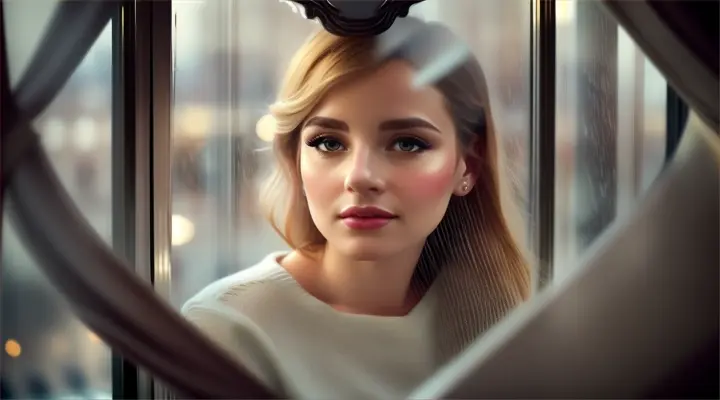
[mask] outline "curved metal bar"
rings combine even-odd
[[[63,1],[58,4],[56,11],[47,28],[46,33],[35,52],[34,56],[14,90],[15,101],[27,119],[32,119],[43,111],[51,102],[80,64],[111,18],[115,8],[114,1],[103,0],[99,1]],[[62,42],[56,35],[61,32]]]
[[[55,177],[43,152],[36,149],[23,160],[8,188],[8,194],[14,205],[11,217],[22,237],[44,272],[69,302],[81,320],[109,344],[125,356],[142,366],[185,397],[194,398],[268,398],[273,397],[267,390],[250,378],[246,372],[186,321],[157,295],[149,285],[141,281],[107,246],[85,221]]]
[[[706,8],[709,19],[715,17],[715,23],[711,25],[710,31],[703,32],[699,27],[697,34],[690,37],[701,40],[714,35],[717,43],[717,27],[718,9],[717,2],[709,1],[689,1],[679,2],[604,0],[600,1],[638,45],[663,75],[667,81],[708,125],[713,131],[718,132],[719,123],[720,95],[717,89],[720,85],[720,80],[717,73],[717,44],[713,50],[715,54],[702,55],[691,50],[692,44],[687,42],[687,38],[674,31],[669,24],[671,19],[673,26],[686,28],[698,23],[691,18],[682,19],[677,17],[684,15],[680,11],[695,8],[701,12]],[[658,3],[663,3],[663,8],[676,9],[677,13],[661,15],[654,10]]]
[[[14,91],[10,94],[9,80],[2,85],[7,85],[8,94],[4,94],[3,110],[2,177],[1,181],[4,186],[9,182],[15,166],[31,148],[38,145],[38,135],[28,135],[24,132],[14,128],[20,125],[27,124],[40,114],[53,100],[69,79],[111,18],[114,8],[112,1],[95,1],[89,2],[72,1],[59,3],[55,13],[38,48]],[[3,71],[7,74],[7,63],[5,58]]]
[[[188,398],[272,398],[272,394],[254,380],[236,363],[207,339],[155,294],[151,286],[140,280],[107,246],[84,220],[57,179],[43,151],[35,139],[37,135],[29,122],[49,104],[83,58],[110,18],[111,2],[62,2],[28,70],[21,80],[17,94],[10,93],[7,67],[2,70],[3,120],[2,124],[3,154],[3,182],[10,200],[15,203],[10,216],[24,242],[37,261],[40,268],[69,302],[78,317],[110,345]],[[4,22],[0,20],[0,39],[5,43]],[[1,58],[6,65],[7,51],[3,45]],[[15,156],[8,165],[7,154]],[[19,108],[14,98],[21,100]]]

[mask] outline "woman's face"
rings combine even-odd
[[[371,260],[391,256],[404,251],[421,248],[429,234],[436,228],[445,214],[452,194],[464,195],[473,184],[459,149],[454,124],[445,106],[441,92],[431,87],[417,89],[412,86],[413,69],[402,61],[391,61],[373,73],[334,88],[307,119],[302,128],[299,155],[300,173],[311,216],[318,229],[336,251],[360,260]]]

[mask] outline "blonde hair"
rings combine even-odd
[[[532,287],[530,270],[524,249],[523,226],[503,176],[501,153],[492,116],[487,86],[481,66],[471,55],[456,68],[435,82],[435,87],[444,94],[448,110],[454,119],[459,140],[467,155],[478,160],[477,183],[468,195],[451,199],[445,216],[437,228],[428,238],[416,270],[416,278],[427,285],[440,279],[444,298],[452,304],[452,310],[441,317],[442,331],[453,335],[450,341],[446,335],[440,339],[446,357],[451,356],[531,294]],[[277,100],[269,109],[277,124],[273,143],[278,165],[264,189],[261,202],[265,207],[266,216],[273,227],[293,249],[310,254],[325,245],[326,240],[313,224],[304,195],[298,169],[299,127],[330,89],[347,80],[372,71],[390,59],[414,61],[411,45],[449,33],[444,28],[415,20],[416,28],[395,50],[382,57],[378,57],[379,37],[338,37],[323,31],[316,34],[298,50],[290,64]]]

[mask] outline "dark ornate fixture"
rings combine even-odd
[[[407,16],[411,6],[425,0],[288,0],[299,5],[304,9],[304,16],[308,19],[318,19],[324,29],[333,34],[341,36],[369,36],[381,34],[391,27],[396,18]]]

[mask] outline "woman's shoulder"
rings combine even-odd
[[[187,301],[182,308],[182,313],[186,314],[194,309],[203,309],[218,310],[230,308],[238,311],[242,311],[252,305],[257,303],[258,297],[271,298],[272,293],[280,289],[292,279],[283,267],[279,265],[277,259],[285,254],[285,252],[274,252],[265,257],[255,265],[213,282],[201,290]]]
[[[272,253],[256,264],[239,272],[214,282],[207,286],[185,303],[182,309],[183,316],[246,368],[258,379],[276,391],[282,391],[281,381],[277,367],[278,360],[267,333],[263,318],[276,312],[282,312],[283,305],[277,294],[282,288],[289,276],[277,262],[277,258],[283,255],[283,252]]]

